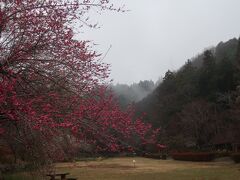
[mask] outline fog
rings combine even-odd
[[[114,83],[125,83],[129,84],[143,80],[151,80],[155,81],[165,73],[168,69],[175,70],[182,66],[186,60],[200,53],[206,48],[210,46],[216,45],[221,41],[226,41],[234,37],[239,37],[240,31],[240,25],[239,21],[240,13],[239,9],[240,5],[240,0],[180,0],[116,0],[117,4],[121,5],[125,4],[125,9],[131,10],[125,13],[107,12],[98,13],[93,11],[91,22],[98,22],[101,27],[100,29],[93,29],[85,28],[76,36],[80,39],[92,40],[97,45],[94,47],[97,51],[106,55],[103,60],[107,63],[111,64],[111,77]]]

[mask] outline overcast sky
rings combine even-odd
[[[163,76],[168,69],[172,70],[176,70],[183,65],[185,61],[201,52],[206,48],[217,44],[221,41],[226,41],[235,37],[239,37],[240,33],[240,0],[114,0],[121,4],[125,4],[127,9],[132,11],[124,13],[117,13],[107,12],[99,14],[94,13],[91,17],[101,25],[101,29],[87,29],[82,33],[77,36],[81,39],[93,40],[98,45],[94,48],[105,54],[111,45],[112,46],[106,57],[104,58],[104,62],[111,64],[111,77],[115,83],[125,83],[129,84],[143,80],[151,80],[156,81],[159,77]]]

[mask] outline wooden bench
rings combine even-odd
[[[59,176],[61,177],[61,180],[67,180],[66,176],[70,174],[71,173],[56,173],[54,174],[49,174],[45,175],[50,177],[50,180],[56,180],[56,177]]]

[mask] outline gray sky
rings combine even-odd
[[[125,4],[127,9],[131,10],[130,12],[122,13],[105,12],[100,14],[94,13],[91,17],[92,19],[99,22],[102,28],[92,30],[88,28],[85,32],[78,35],[80,39],[85,39],[92,40],[98,45],[95,47],[99,52],[106,53],[111,44],[111,49],[103,61],[111,64],[111,77],[115,83],[126,83],[130,84],[142,80],[151,80],[156,81],[159,77],[163,76],[168,69],[175,70],[179,68],[185,61],[201,52],[206,48],[217,44],[221,41],[226,41],[234,37],[239,37],[240,33],[240,25],[239,21],[240,15],[240,0],[114,0],[121,4]]]

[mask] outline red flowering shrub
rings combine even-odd
[[[171,155],[174,160],[191,161],[211,161],[215,158],[215,154],[214,153],[202,152],[185,152],[181,153],[175,152],[177,153],[172,153]]]

